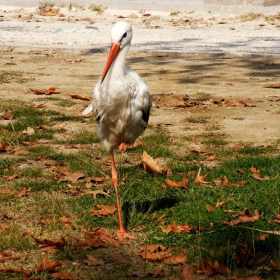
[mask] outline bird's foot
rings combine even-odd
[[[119,146],[119,151],[126,151],[127,147],[128,147],[128,143],[121,143]]]
[[[137,240],[138,238],[135,236],[128,234],[124,229],[120,229],[117,234],[117,238],[120,244],[121,243],[122,243],[125,237],[126,238]]]

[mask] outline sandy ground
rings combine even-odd
[[[71,100],[70,94],[79,94],[90,97],[92,89],[103,69],[110,41],[109,32],[115,20],[127,20],[132,23],[134,30],[133,44],[127,63],[143,77],[149,86],[156,106],[152,111],[151,124],[168,128],[174,135],[178,134],[187,136],[201,133],[212,127],[219,128],[218,132],[224,135],[231,141],[268,142],[279,141],[280,131],[280,99],[279,88],[275,85],[280,84],[280,21],[279,16],[266,15],[256,19],[244,21],[244,16],[215,14],[207,12],[183,12],[171,14],[165,11],[156,11],[107,9],[101,14],[76,7],[69,11],[67,7],[61,8],[55,16],[47,16],[39,15],[38,7],[14,7],[0,6],[0,58],[1,72],[6,71],[8,82],[0,83],[0,99],[23,99],[31,103],[44,103],[46,107],[65,111],[69,114],[79,114],[87,103],[76,99],[71,106],[65,108],[57,105],[57,101],[38,99],[29,88],[44,89],[54,86],[62,93],[58,96],[66,101]],[[190,123],[186,120],[191,116],[198,118],[202,116],[208,120],[206,123]]]

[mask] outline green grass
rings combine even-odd
[[[280,213],[280,168],[279,143],[267,148],[257,147],[248,143],[240,143],[238,148],[233,148],[230,142],[216,124],[211,123],[211,119],[197,114],[190,122],[205,125],[208,129],[185,138],[172,135],[166,130],[150,127],[146,134],[139,139],[144,144],[140,147],[130,149],[125,153],[115,153],[118,173],[120,180],[120,195],[124,222],[129,231],[138,237],[138,241],[131,241],[120,248],[106,248],[77,250],[70,242],[56,253],[49,253],[49,259],[65,262],[64,269],[79,279],[132,279],[132,272],[149,270],[153,272],[158,265],[167,275],[161,279],[176,279],[178,272],[177,266],[164,264],[160,261],[155,263],[141,260],[139,256],[140,248],[146,244],[162,244],[171,249],[174,254],[183,253],[188,257],[190,264],[202,267],[205,261],[224,263],[230,270],[230,274],[222,273],[213,275],[212,279],[229,279],[235,275],[260,275],[266,279],[278,279],[278,272],[265,269],[270,267],[269,260],[273,260],[280,267],[280,236],[272,233],[279,232],[279,226],[273,221]],[[110,179],[111,173],[108,154],[101,145],[95,131],[79,130],[70,137],[65,137],[67,130],[56,131],[62,140],[57,140],[51,132],[39,131],[37,125],[50,125],[64,121],[80,124],[83,120],[79,117],[71,117],[55,111],[34,109],[16,101],[10,109],[16,112],[14,121],[1,126],[0,133],[1,138],[17,149],[29,150],[29,155],[16,155],[12,153],[3,152],[4,157],[0,159],[0,252],[4,250],[15,250],[21,258],[15,262],[9,260],[4,263],[6,267],[21,267],[32,269],[42,261],[44,254],[38,250],[39,245],[27,234],[22,234],[22,230],[31,230],[36,238],[51,240],[67,239],[67,234],[83,239],[82,231],[93,227],[106,227],[114,236],[118,228],[118,219],[116,214],[105,217],[99,216],[91,216],[89,210],[97,209],[97,205],[115,205],[115,193]],[[144,172],[143,168],[136,164],[141,158],[143,149],[154,158],[159,157],[172,172],[169,176]],[[257,221],[232,226],[226,225],[224,221],[232,221],[238,213],[247,208],[250,211],[258,210],[261,216]],[[75,172],[82,172],[85,176],[76,182],[64,181],[63,176],[57,178],[51,173],[50,166]],[[190,180],[187,188],[162,188],[165,179],[181,182],[187,175]],[[162,232],[169,225],[188,225],[196,229],[191,233]],[[253,253],[247,257],[254,264],[250,265],[245,261],[236,262],[245,240]],[[119,252],[132,261],[130,265],[117,264],[110,255],[115,251]],[[245,181],[245,186],[216,186],[215,179],[225,176],[230,183]],[[88,266],[84,262],[89,254],[106,261],[105,266]],[[202,144],[207,154],[194,153],[187,148],[192,141]],[[96,200],[84,190],[101,190],[106,189],[110,191],[110,197],[97,196]],[[22,274],[0,272],[0,279],[24,279]],[[269,180],[257,181],[251,174],[251,166],[260,170],[260,176],[268,176]],[[196,175],[200,167],[202,176],[209,173],[204,186],[195,183]],[[205,164],[206,157],[213,154],[217,155],[217,161],[212,167]],[[26,127],[34,127],[36,134],[28,137],[20,134]],[[91,187],[86,184],[93,177],[103,177],[104,181]],[[70,226],[57,222],[58,218],[64,216],[72,220]],[[86,145],[78,149],[63,150],[65,144]],[[23,188],[30,189],[29,193],[22,197],[14,196]],[[10,181],[4,179],[3,175],[10,175],[18,173],[18,178]],[[36,275],[42,279],[52,279],[47,271]],[[138,226],[145,226],[144,231],[134,232],[131,229]],[[206,274],[195,274],[196,279],[209,279]],[[186,151],[180,155],[175,152],[182,146],[186,147]],[[216,208],[216,202],[225,201],[225,207]],[[257,238],[267,232],[271,232],[263,241]],[[46,145],[36,143],[41,139],[49,139]],[[206,205],[211,205],[215,210],[210,213],[206,210]],[[37,145],[25,146],[23,141],[30,141]],[[156,219],[165,214],[160,222]],[[0,105],[2,110],[8,106]],[[261,262],[264,257],[268,258]]]

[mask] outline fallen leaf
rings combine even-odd
[[[18,178],[18,174],[15,173],[15,174],[9,176],[7,175],[3,175],[3,178],[8,181],[14,180],[14,179]]]
[[[65,271],[63,271],[59,272],[51,273],[51,276],[55,278],[55,279],[66,280],[78,280],[78,278]],[[31,280],[34,279],[33,277]]]
[[[122,264],[131,264],[131,261],[123,257],[120,253],[116,252],[111,253],[110,256],[117,262],[115,263]]]
[[[26,188],[22,188],[20,192],[16,194],[15,193],[15,197],[23,197],[27,196],[28,192],[29,194],[31,190],[31,188],[27,189]]]
[[[230,221],[223,221],[225,225],[234,226],[240,223],[255,222],[261,217],[258,210],[254,210],[254,215],[252,215],[250,211],[246,211],[249,209],[245,209],[245,210],[238,214],[241,215],[234,220]]]
[[[263,88],[268,88],[279,89],[280,88],[280,84],[267,84],[263,86],[265,87]]]
[[[146,226],[144,225],[140,226],[138,226],[128,229],[131,231],[133,231],[138,232],[146,229]]]
[[[201,148],[194,148],[190,149],[190,151],[195,153],[202,154],[207,153],[207,151]]]
[[[216,155],[212,155],[207,158],[206,157],[206,161],[212,161],[216,159]]]
[[[150,172],[154,173],[159,174],[171,175],[171,170],[168,168],[163,168],[159,163],[159,159],[154,159],[149,155],[147,153],[144,149],[143,151],[142,158],[142,162],[141,162],[144,167],[144,168],[146,172]]]
[[[101,266],[105,265],[105,263],[102,259],[98,259],[94,257],[91,255],[87,255],[87,258],[89,259],[85,259],[84,262],[90,266],[96,266],[100,265]]]
[[[179,226],[169,224],[166,228],[162,228],[162,231],[165,233],[174,232],[181,233],[179,232],[186,233],[192,233],[196,232],[196,229],[188,225],[177,225]]]
[[[200,167],[197,174],[196,178],[194,182],[196,184],[203,185],[207,185],[210,183],[206,181],[205,180],[210,174],[211,173],[206,173],[206,174],[202,176],[200,175],[201,171],[201,167]]]
[[[182,270],[179,266],[178,270],[179,274],[179,279],[182,280],[196,280],[190,267],[187,263],[185,263],[183,268]]]
[[[3,117],[5,120],[13,120],[15,117],[15,112],[10,110],[4,110]]]
[[[153,245],[147,245],[141,248],[140,252],[140,256],[141,256],[143,260],[156,261],[162,260],[165,258],[170,257],[172,256],[171,249],[167,250],[165,246],[157,244]]]
[[[71,95],[71,98],[76,99],[82,100],[85,101],[90,101],[90,98],[80,95]]]
[[[27,127],[25,131],[24,129],[21,133],[24,135],[29,135],[30,136],[35,134],[35,132],[34,128],[30,127]]]
[[[102,190],[95,190],[97,191],[93,191],[92,194],[94,199],[98,198],[97,197],[97,195],[105,196],[110,197],[110,193],[109,195],[108,191]]]
[[[267,176],[263,176],[262,178],[260,172],[262,171],[255,169],[257,168],[251,167],[250,170],[252,174],[253,178],[254,178],[259,181],[269,180],[271,179]]]
[[[92,216],[100,216],[98,215],[104,216],[114,214],[117,209],[115,205],[108,206],[106,205],[97,205],[97,208],[101,209],[99,210],[89,210]]]
[[[50,129],[54,131],[58,131],[64,129],[64,128],[66,124],[64,123],[60,123],[56,124],[50,127]]]
[[[214,211],[216,209],[214,207],[210,205],[206,205],[205,207],[206,207],[207,212],[209,212],[209,213]]]
[[[31,91],[35,93],[33,94],[40,95],[50,95],[55,94],[59,94],[61,93],[56,91],[57,88],[56,87],[52,87],[46,90],[40,90],[32,89],[30,88]]]
[[[215,207],[217,208],[221,208],[225,206],[226,204],[226,202],[224,201],[219,201],[221,202],[217,202]]]
[[[187,263],[188,261],[187,257],[182,253],[176,256],[171,256],[163,259],[163,262],[169,264],[175,265]]]
[[[16,150],[14,154],[17,155],[28,155],[31,153],[29,151],[25,150]]]
[[[245,185],[248,184],[247,182],[242,180],[242,181],[232,183],[231,184],[228,180],[226,176],[222,176],[220,177],[215,180],[212,181],[214,182],[216,186],[221,186],[221,185],[229,187],[240,187]]]
[[[170,188],[187,188],[188,182],[189,184],[189,180],[188,178],[184,178],[181,182],[174,181],[166,179],[165,181],[164,179],[164,184],[162,186],[163,189]]]

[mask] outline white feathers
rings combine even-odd
[[[131,144],[143,133],[147,125],[150,109],[152,105],[148,87],[139,75],[128,68],[125,69],[125,58],[129,48],[132,36],[132,29],[130,24],[126,22],[117,22],[111,32],[112,44],[120,44],[120,49],[109,69],[105,78],[102,83],[100,79],[94,88],[92,103],[84,110],[83,115],[93,111],[98,121],[98,133],[102,143],[107,151],[117,147],[122,143]]]

